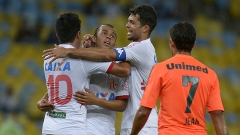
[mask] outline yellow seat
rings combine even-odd
[[[225,55],[221,58],[223,58],[223,61],[225,61],[227,65],[231,66],[240,67],[239,65],[240,61],[240,59],[238,58],[240,58],[238,53],[240,52],[238,52],[233,48],[228,48],[226,49],[225,50]]]
[[[240,7],[239,9],[240,5],[240,1],[238,0],[231,0],[230,3],[229,8],[229,12],[232,17],[236,18],[240,17]]]
[[[202,14],[197,14],[195,17],[193,23],[194,21],[194,25],[197,32],[198,37],[208,38],[209,31],[209,27],[208,23],[209,25],[209,20]]]
[[[116,115],[115,125],[116,135],[119,135],[121,130],[121,126],[122,116],[122,112],[117,112]]]
[[[18,35],[19,30],[22,23],[22,19],[20,15],[19,17],[19,14],[15,14],[17,13],[13,14],[9,14],[7,17],[7,19],[11,26],[8,32],[8,36],[12,38],[12,39],[16,39],[16,38]]]
[[[41,0],[41,4],[40,8],[41,6],[41,10],[53,10],[55,7],[55,2],[47,0]]]
[[[159,38],[157,39],[153,39],[153,40],[152,42],[155,48],[156,53],[157,57],[157,61],[159,62],[163,61],[172,57],[170,49],[168,43],[169,45],[168,41],[169,42],[167,38]]]
[[[18,118],[17,116],[17,120],[23,127],[24,131],[24,135],[40,135],[41,133],[40,131],[34,122],[27,116],[25,115],[27,114],[19,114]]]
[[[196,46],[192,51],[192,55],[201,62],[205,64],[205,65],[209,67],[214,65],[214,59],[213,59],[211,51],[210,52],[209,48],[205,47],[200,47]]]

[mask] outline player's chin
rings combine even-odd
[[[128,41],[129,40],[132,40],[132,37],[131,36],[127,36]]]
[[[135,41],[137,39],[131,36],[129,36],[126,38],[130,41]]]

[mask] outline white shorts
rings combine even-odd
[[[139,135],[158,135],[158,128],[142,128],[138,134]],[[130,135],[132,129],[128,128],[130,129],[121,129],[120,135]]]
[[[87,122],[86,120],[87,126],[87,135],[115,135],[115,129],[114,124],[111,124],[115,121],[107,123],[107,119],[108,120],[106,115],[98,113],[90,113],[88,114],[87,115]]]

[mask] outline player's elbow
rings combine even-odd
[[[121,112],[125,111],[127,104],[128,100],[126,99],[122,99],[124,100],[118,100],[119,102],[119,106],[117,107],[117,111],[120,112]]]
[[[122,67],[120,76],[123,77],[128,76],[130,73],[130,68],[123,68]]]
[[[130,68],[120,67],[118,66],[116,69],[115,67],[108,73],[113,74],[120,77],[125,77],[129,75],[130,73]]]
[[[208,113],[210,113],[212,117],[223,117],[223,111],[221,110],[215,110],[210,112]]]
[[[148,117],[152,109],[153,108],[143,107],[145,106],[140,106],[140,107],[137,113],[139,113],[140,116],[144,117]]]
[[[121,77],[124,77],[129,75],[131,71],[131,68],[129,63],[127,62],[123,62],[119,63],[119,69],[120,73],[119,71]]]
[[[125,111],[126,107],[127,106],[122,105],[124,106],[122,106],[118,108],[118,112],[122,112]]]

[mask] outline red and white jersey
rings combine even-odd
[[[91,74],[98,72],[107,72],[108,69],[111,68],[112,62],[95,62],[78,59],[71,59],[67,57],[65,58],[60,58],[51,63],[49,63],[51,59],[45,60],[44,63],[44,68],[46,83],[48,91],[49,101],[55,105],[55,110],[46,113],[43,125],[42,134],[66,134],[77,135],[75,134],[83,135],[87,134],[86,129],[86,116],[87,110],[85,106],[78,103],[76,101],[73,97],[73,94],[78,90],[84,90],[84,86],[89,88],[89,82]],[[67,48],[74,48],[70,45],[63,44],[59,46]]]
[[[129,98],[127,107],[123,114],[123,116],[121,128],[123,129],[128,128],[132,128],[133,123],[135,115],[140,106],[140,102],[142,98],[147,81],[152,68],[156,63],[157,62],[156,57],[155,49],[150,40],[151,39],[147,39],[140,42],[134,42],[130,43],[127,47],[125,47],[121,50],[122,52],[123,50],[122,55],[126,55],[126,61],[129,61],[131,65],[131,73],[129,77],[129,88],[130,98]],[[154,108],[151,113],[144,127],[158,127],[158,117],[157,113],[156,108]]]
[[[102,73],[96,73],[91,75],[89,88],[94,92],[97,97],[102,99],[103,100],[125,100],[129,98],[128,83],[128,77],[118,77],[110,74]],[[110,134],[115,135],[115,123],[116,111],[112,111],[108,109],[103,108],[96,105],[87,105],[87,122],[90,123],[91,127],[87,127],[92,133],[92,128],[96,128],[100,130],[100,132],[96,134],[100,135],[106,135],[104,134],[112,135]],[[109,130],[106,129],[108,128]]]

